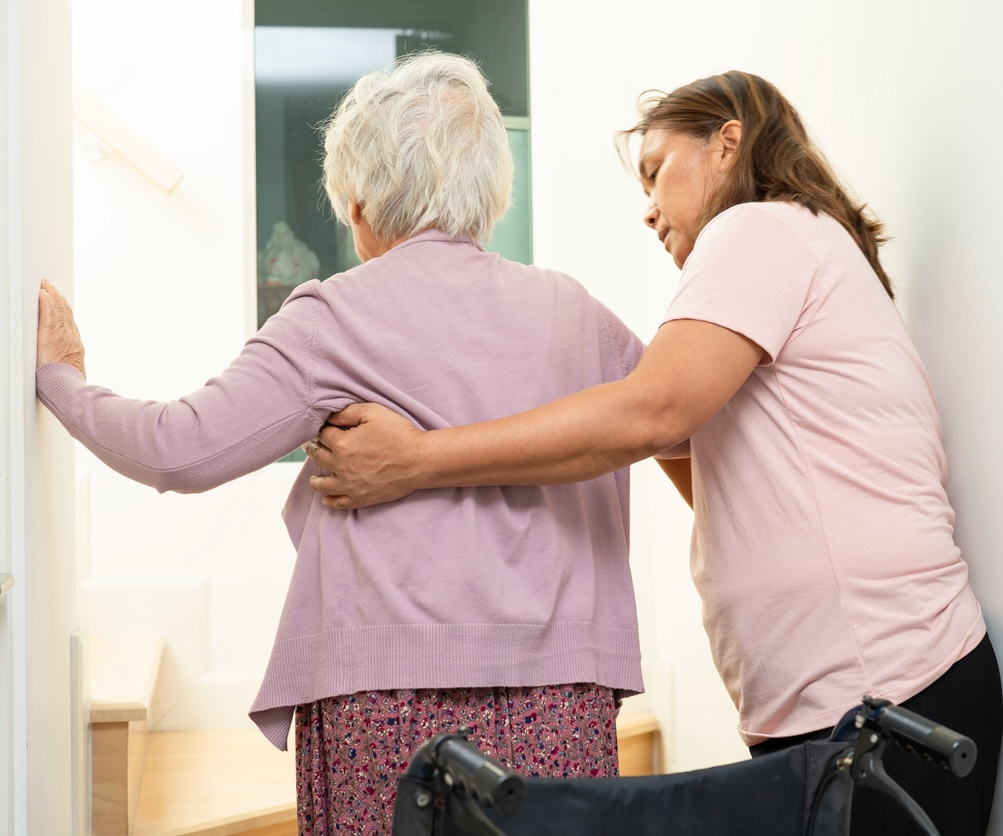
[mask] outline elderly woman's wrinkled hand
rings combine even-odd
[[[84,358],[84,348],[69,304],[59,291],[47,281],[43,279],[39,293],[39,306],[37,340],[36,368],[51,363],[60,363],[72,366],[80,371],[86,377]]]
[[[324,496],[323,503],[331,509],[350,510],[396,500],[411,493],[418,486],[412,475],[414,471],[416,442],[421,433],[407,418],[376,404],[354,404],[330,416],[318,439],[305,444],[303,449],[326,475],[311,477],[311,487]]]

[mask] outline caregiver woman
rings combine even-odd
[[[638,169],[650,201],[643,218],[682,270],[679,288],[658,331],[634,371],[624,379],[586,390],[528,412],[486,423],[424,432],[378,407],[355,404],[330,420],[351,432],[325,431],[321,437],[332,453],[313,447],[310,452],[332,476],[313,480],[333,508],[356,508],[405,495],[420,487],[546,484],[593,478],[689,440],[691,457],[660,462],[694,509],[692,568],[716,665],[739,711],[740,733],[755,755],[825,734],[865,693],[892,700],[973,737],[979,748],[977,772],[962,781],[899,751],[888,754],[888,770],[928,811],[942,833],[984,834],[992,803],[1003,718],[997,663],[953,533],[954,514],[944,490],[946,468],[932,386],[892,301],[892,287],[877,257],[882,228],[848,197],[787,100],[771,84],[753,75],[731,71],[646,100],[641,121],[624,135],[642,135]],[[855,800],[854,833],[909,833],[909,825],[881,797],[865,789]]]

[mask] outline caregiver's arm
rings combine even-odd
[[[321,437],[328,450],[312,446],[308,453],[333,476],[311,480],[331,508],[351,509],[396,499],[420,488],[567,483],[596,477],[655,454],[686,439],[725,404],[751,373],[763,353],[758,345],[736,332],[699,320],[677,320],[662,325],[634,371],[621,381],[594,387],[518,415],[479,424],[422,432],[403,419],[371,405],[352,405],[328,420],[348,431],[325,430]]]

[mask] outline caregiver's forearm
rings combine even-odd
[[[416,437],[414,450],[407,465],[406,478],[416,488],[510,484],[556,484],[590,479],[642,460],[686,438],[682,425],[678,429],[636,381],[627,380],[601,385],[517,415],[482,423],[421,433]]]

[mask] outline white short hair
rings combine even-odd
[[[453,237],[469,236],[478,241],[489,240],[496,222],[506,213],[510,203],[513,172],[512,156],[499,108],[488,92],[487,82],[476,64],[463,56],[430,51],[400,58],[389,71],[376,71],[360,77],[325,124],[324,184],[336,216],[348,226],[352,203],[358,203],[374,234],[389,241],[403,240],[427,229],[438,229]]]

